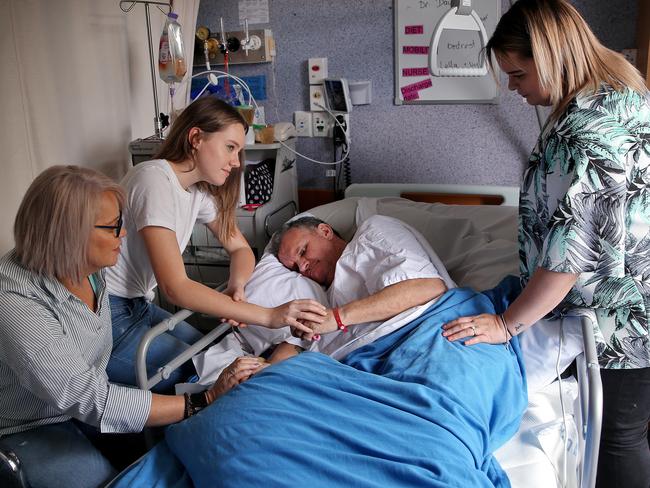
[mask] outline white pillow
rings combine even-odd
[[[559,373],[563,372],[583,350],[583,343],[581,317],[571,316],[566,316],[559,320],[551,320],[541,319],[534,325],[518,335],[525,367],[529,395],[538,391],[552,382],[557,378],[556,365],[558,358],[558,351],[560,352]],[[562,333],[562,346],[560,351],[560,329]]]
[[[442,261],[452,279],[460,286],[467,286],[479,291],[494,287],[507,275],[518,275],[517,207],[491,206],[465,206],[421,203],[400,199],[383,198],[377,201],[377,213],[394,217],[412,226],[425,237]]]
[[[271,308],[278,306],[295,299],[313,299],[329,307],[327,296],[322,287],[314,281],[284,267],[273,254],[267,253],[260,260],[245,288],[246,297],[248,302],[264,307]],[[294,343],[300,343],[291,334],[289,327],[278,329],[271,329],[257,325],[251,324],[245,328],[240,328],[241,333],[253,349],[253,354],[259,355],[271,346],[288,340]]]

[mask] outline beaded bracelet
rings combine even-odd
[[[505,318],[503,314],[499,314],[498,316],[504,329],[506,341],[504,342],[508,342],[513,336],[510,332],[507,326],[507,324]]]
[[[333,310],[333,314],[337,324],[339,330],[340,329],[344,334],[348,330],[347,326],[343,324],[340,317],[338,308],[334,308]]]

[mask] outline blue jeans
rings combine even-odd
[[[47,488],[55,486],[70,488],[93,488],[103,486],[118,474],[110,463],[90,441],[73,420],[35,428],[27,431],[0,437],[0,447],[14,452],[20,461],[23,473],[31,488]]]
[[[107,368],[107,373],[111,382],[137,386],[136,377],[136,355],[139,343],[143,336],[152,327],[172,315],[168,312],[142,298],[125,298],[109,295],[112,319],[113,345],[111,356]],[[149,377],[153,376],[159,368],[184,351],[204,335],[184,321],[177,324],[173,330],[165,333],[155,339],[149,347],[147,358],[147,371]],[[158,393],[173,393],[175,384],[184,381],[196,373],[192,362],[188,361],[172,373],[168,379],[163,380],[151,390]]]

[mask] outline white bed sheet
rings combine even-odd
[[[567,455],[563,456],[564,444],[562,434],[564,426],[559,395],[559,381],[546,386],[529,397],[529,403],[518,432],[503,446],[494,453],[501,466],[507,473],[513,488],[546,488],[560,486],[570,488],[579,487],[578,468],[581,461],[578,437],[578,428],[580,424],[577,381],[572,377],[562,381],[568,437],[568,448]],[[565,460],[567,464],[565,484],[564,464]]]

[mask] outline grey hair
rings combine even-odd
[[[316,217],[310,216],[306,216],[297,219],[291,220],[285,223],[282,228],[275,232],[270,241],[268,249],[273,255],[277,257],[281,243],[287,231],[294,228],[302,228],[314,231],[321,224],[331,225],[326,222]],[[334,234],[340,238],[342,238],[340,234],[332,227]]]
[[[124,191],[119,185],[108,177],[92,169],[69,165],[71,166],[53,166],[40,173],[30,185],[19,207],[14,225],[15,254],[18,259],[26,268],[38,274],[58,279],[67,278],[79,283],[84,279],[83,274],[88,265],[88,241],[98,215],[102,193],[109,191],[114,193],[121,209],[125,201]]]

